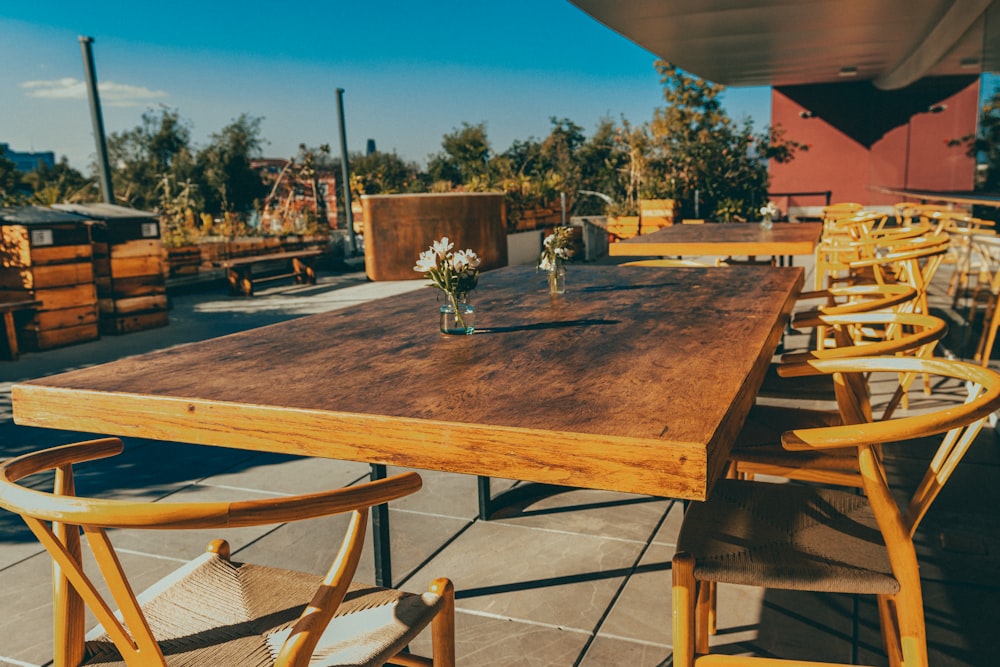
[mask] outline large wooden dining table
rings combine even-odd
[[[770,229],[763,229],[759,223],[726,223],[676,224],[648,234],[638,236],[609,245],[608,255],[613,256],[780,256],[809,255],[814,253],[822,232],[822,223],[780,223],[774,223]]]
[[[381,463],[700,500],[705,498],[764,376],[802,282],[802,269],[765,267],[670,268],[570,266],[568,292],[550,297],[544,274],[521,266],[484,273],[474,296],[477,332],[468,336],[445,336],[438,331],[438,292],[429,289],[16,384],[11,395],[17,424]]]
[[[754,401],[803,281],[802,268],[759,266],[704,268],[662,268],[572,265],[565,295],[548,295],[545,275],[529,267],[510,267],[483,273],[474,295],[476,331],[471,335],[443,335],[438,330],[438,292],[428,289],[20,383],[12,387],[14,422],[23,425],[348,460],[703,501],[723,470],[731,444]]]

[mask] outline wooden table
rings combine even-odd
[[[802,268],[756,266],[671,269],[609,266],[570,266],[566,294],[550,297],[544,274],[527,267],[510,267],[482,274],[475,296],[477,332],[467,337],[439,334],[436,291],[429,289],[17,384],[12,389],[14,421],[25,425],[332,458],[688,499],[702,500],[724,468],[729,449],[758,391],[803,281]]]
[[[14,301],[6,301],[0,300],[0,314],[3,318],[3,332],[6,342],[6,350],[7,358],[12,361],[17,361],[19,354],[19,349],[17,337],[17,333],[14,320],[14,313],[21,310],[28,310],[37,308],[43,305],[41,301],[33,299],[22,299]]]
[[[780,223],[775,223],[770,230],[763,229],[759,223],[734,223],[676,224],[658,231],[609,245],[609,256],[725,256],[736,255],[759,256],[788,256],[813,254],[821,236],[822,223]]]

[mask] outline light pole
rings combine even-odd
[[[347,223],[352,257],[357,254],[357,248],[353,220],[352,202],[350,188],[350,174],[343,104],[344,88],[337,88],[338,113],[342,166],[342,186],[345,210],[345,218]]]
[[[114,200],[110,168],[107,153],[106,143],[95,69],[91,45],[94,39],[87,36],[79,36],[79,40],[83,57],[86,82],[90,106],[97,157],[100,185],[103,198],[106,203],[113,204]]]

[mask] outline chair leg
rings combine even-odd
[[[706,613],[707,627],[706,640],[709,635],[713,635],[717,634],[717,611],[718,589],[716,582],[705,582],[704,587],[708,589],[708,599]]]
[[[702,581],[697,583],[695,606],[695,652],[699,655],[707,654],[709,650],[709,639],[714,623],[715,610],[714,603],[715,582]]]
[[[899,625],[895,613],[895,607],[890,596],[879,595],[877,599],[881,633],[888,660],[890,667],[901,667],[903,663],[902,651],[899,638]]]
[[[695,655],[695,611],[697,592],[697,585],[693,575],[694,559],[687,553],[676,553],[672,562],[672,601],[673,667],[693,667]]]
[[[456,661],[455,646],[455,599],[453,582],[445,578],[440,578],[431,583],[430,591],[442,596],[444,600],[444,606],[432,622],[433,667],[454,667]]]

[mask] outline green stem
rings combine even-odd
[[[454,292],[447,292],[456,317],[457,322],[462,329],[467,329],[462,312],[459,308],[457,296]]]

